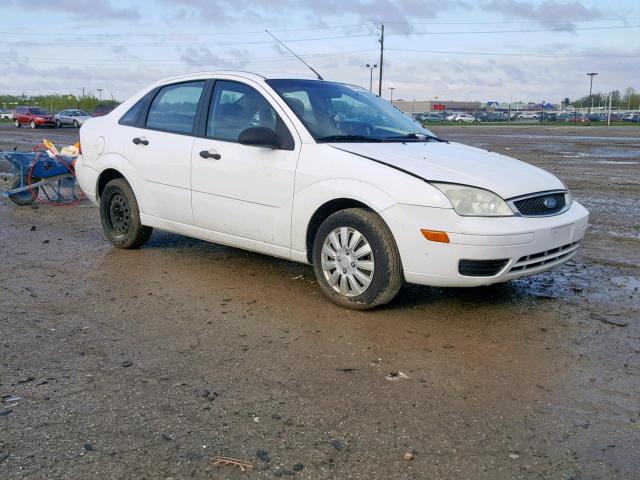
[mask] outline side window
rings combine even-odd
[[[206,136],[217,139],[237,142],[241,132],[251,127],[264,127],[279,132],[282,123],[274,109],[260,93],[251,87],[240,83],[224,81],[216,81],[207,123]]]
[[[197,107],[205,85],[205,81],[197,81],[165,86],[158,92],[149,109],[146,123],[146,127],[180,133],[191,133],[193,130]]]
[[[151,96],[151,91],[145,95],[132,106],[119,120],[119,124],[132,126],[137,124],[139,118]]]

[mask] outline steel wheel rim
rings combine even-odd
[[[341,295],[348,297],[353,297],[363,294],[370,286],[374,275],[375,265],[373,252],[370,244],[362,233],[351,227],[338,227],[329,233],[323,243],[321,254],[321,267],[328,284],[335,291]]]
[[[130,211],[128,203],[125,197],[118,193],[113,195],[109,201],[108,212],[107,218],[109,222],[109,226],[112,232],[116,233],[120,237],[125,235],[128,233],[130,224]]]

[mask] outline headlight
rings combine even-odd
[[[492,192],[478,188],[455,184],[435,183],[431,184],[437,188],[446,196],[453,206],[454,210],[461,216],[513,216],[514,213],[504,200]]]
[[[569,207],[571,204],[573,200],[573,198],[572,194],[569,189],[566,183],[562,180],[561,180],[564,186],[566,191],[565,196],[565,202],[567,207]]]

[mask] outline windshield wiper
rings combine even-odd
[[[327,136],[319,138],[315,141],[320,142],[381,142],[383,139],[361,135],[334,135],[332,136]]]
[[[435,141],[442,142],[443,140],[437,137],[430,135],[422,133],[409,133],[404,135],[384,137],[383,141],[403,141],[407,140],[424,141],[434,140]]]

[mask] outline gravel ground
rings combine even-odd
[[[579,254],[564,267],[532,278],[485,288],[460,290],[405,286],[394,303],[373,312],[349,312],[324,301],[310,267],[158,231],[140,251],[115,251],[102,237],[97,209],[90,206],[20,208],[5,200],[0,205],[0,479],[183,479],[287,478],[314,479],[634,479],[640,470],[640,277],[640,213],[640,131],[626,128],[573,127],[563,128],[442,127],[433,129],[443,137],[511,155],[558,173],[592,213],[590,231]],[[42,138],[71,143],[78,134],[74,129],[35,131],[0,125],[0,149],[26,148]],[[216,455],[243,459],[256,467],[248,473],[212,464]]]

